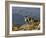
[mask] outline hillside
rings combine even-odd
[[[24,24],[20,26],[13,27],[13,31],[24,30],[39,30],[40,29],[40,25],[39,22],[35,23],[35,22],[31,24]]]

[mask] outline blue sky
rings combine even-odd
[[[12,7],[12,19],[14,20],[12,20],[15,25],[15,23],[18,24],[24,24],[25,23],[24,18],[24,16],[29,16],[36,17],[40,17],[40,8],[36,8],[26,7]]]

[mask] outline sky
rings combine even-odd
[[[40,18],[40,8],[36,8],[26,7],[12,7],[12,20],[14,24],[24,24],[25,23],[24,18],[26,16],[32,16],[33,18],[38,17]]]

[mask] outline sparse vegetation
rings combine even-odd
[[[40,23],[41,22],[35,21],[33,21],[32,24],[28,23],[30,24],[19,25],[15,25],[14,23],[13,31],[24,30],[36,30],[34,29],[40,30],[40,26],[38,29],[38,27]]]
[[[36,30],[34,29],[40,30],[40,26],[39,23],[40,25],[40,20],[32,19],[30,15],[30,17],[27,17],[26,15],[25,20],[26,23],[22,25],[16,24],[18,25],[14,24],[13,25],[12,31],[13,29],[13,31],[24,30]]]

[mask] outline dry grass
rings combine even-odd
[[[32,22],[32,24],[25,24],[19,27],[20,28],[16,27],[13,27],[13,31],[24,30],[33,30],[37,29],[38,31],[37,27],[38,28],[40,22]]]

